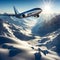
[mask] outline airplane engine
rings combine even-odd
[[[35,16],[39,17],[39,15],[37,15]]]
[[[22,14],[22,17],[25,17],[25,14]]]
[[[23,19],[24,18],[27,17],[27,14],[22,14]]]
[[[35,15],[34,17],[39,17],[39,15]]]

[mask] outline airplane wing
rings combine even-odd
[[[15,14],[0,14],[0,16],[15,16]]]
[[[17,13],[19,13],[15,7],[14,6],[14,10],[15,14],[11,14],[3,13],[5,14],[0,14],[0,16],[15,16],[19,14]]]

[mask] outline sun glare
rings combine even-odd
[[[43,11],[44,12],[42,13],[47,15],[48,14],[49,15],[53,13],[53,4],[50,2],[52,1],[48,2],[44,2],[42,7]]]
[[[43,12],[47,14],[50,14],[52,9],[51,10],[51,6],[48,4],[47,3],[44,7],[44,8]]]
[[[54,13],[53,6],[53,2],[51,0],[47,1],[49,0],[43,0],[42,7],[41,6],[42,10],[42,15],[45,17],[42,17],[46,20],[50,19],[50,18],[53,14]]]

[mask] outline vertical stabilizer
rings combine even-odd
[[[14,11],[16,15],[20,13],[18,11],[15,7],[14,5],[13,9],[14,7]]]

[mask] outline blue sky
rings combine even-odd
[[[43,6],[43,1],[49,1],[47,0],[0,0],[0,13],[3,12],[7,12],[11,13],[15,11],[13,11],[13,6],[17,6],[16,7],[20,12],[24,11],[37,7],[41,7],[42,4]],[[53,8],[57,11],[59,11],[60,9],[60,0],[50,0],[54,3],[54,7]]]

